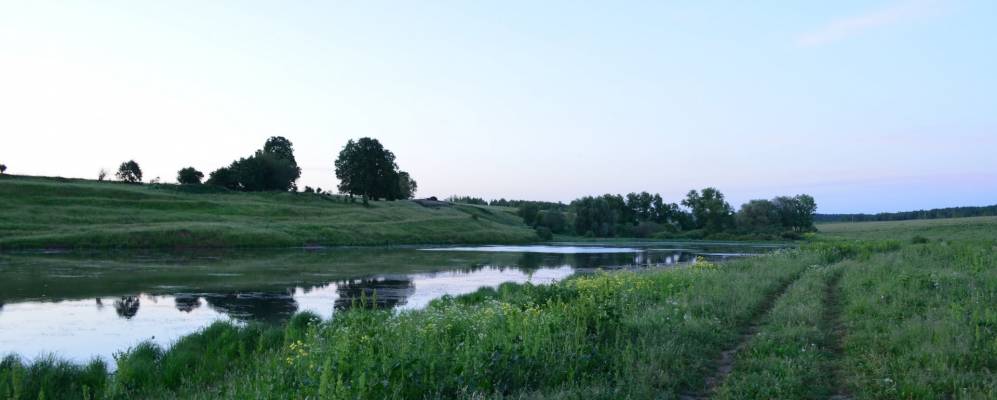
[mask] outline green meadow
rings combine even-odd
[[[164,349],[145,343],[119,355],[114,370],[98,360],[84,366],[52,359],[26,364],[11,356],[0,362],[0,398],[23,399],[48,398],[242,398],[403,399],[420,398],[571,399],[726,398],[991,399],[997,397],[997,237],[993,233],[997,219],[975,219],[822,225],[823,231],[801,248],[721,263],[700,262],[680,269],[584,274],[553,285],[508,284],[457,297],[443,297],[422,310],[396,312],[358,307],[325,320],[303,312],[283,326],[215,324]]]
[[[0,207],[0,249],[67,248],[105,249],[112,248],[240,247],[245,248],[350,245],[485,243],[516,243],[537,240],[534,231],[526,227],[510,208],[467,205],[434,208],[424,207],[412,201],[377,201],[367,207],[346,201],[345,197],[303,193],[279,192],[235,192],[207,185],[130,184],[126,183],[0,175],[0,198],[4,198],[4,207]]]

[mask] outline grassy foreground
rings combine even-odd
[[[555,285],[505,285],[464,296],[437,300],[424,310],[399,312],[355,309],[326,321],[301,313],[284,327],[216,325],[184,338],[167,350],[144,344],[118,356],[114,375],[100,361],[83,366],[51,360],[25,365],[11,356],[0,363],[0,398],[327,398],[331,399],[380,398],[753,398],[995,398],[997,387],[997,239],[985,228],[970,228],[957,240],[926,239],[931,234],[914,232],[907,241],[821,239],[795,250],[719,264],[702,263],[686,268],[635,273],[619,272],[577,277]]]
[[[398,244],[503,243],[535,241],[537,235],[507,209],[499,207],[460,205],[452,207],[428,208],[409,201],[373,202],[370,207],[345,202],[334,197],[300,193],[239,193],[207,186],[149,185],[131,185],[123,183],[0,175],[0,249],[25,248],[154,248],[187,247],[286,247],[312,245],[373,245]]]

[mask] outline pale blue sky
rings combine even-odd
[[[749,199],[804,192],[814,194],[822,212],[870,212],[997,203],[997,1],[674,2],[396,1],[318,2],[134,2],[25,2],[0,0],[0,159],[13,173],[94,178],[101,167],[112,169],[123,160],[135,158],[150,177],[173,181],[178,168],[191,165],[207,173],[259,148],[267,137],[280,134],[292,140],[304,171],[300,184],[334,189],[333,159],[347,139],[373,135],[397,154],[399,164],[419,181],[420,196],[455,194],[568,201],[582,195],[650,190],[677,202],[689,188],[719,187],[736,206]]]

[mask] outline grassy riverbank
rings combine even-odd
[[[185,247],[283,247],[321,245],[446,244],[455,243],[519,243],[537,240],[536,235],[506,208],[464,205],[429,209],[410,201],[372,202],[370,207],[345,202],[335,197],[301,193],[242,193],[206,186],[152,185],[131,185],[123,183],[0,175],[0,249],[25,248],[162,248]]]
[[[0,397],[22,398],[102,398],[679,398],[821,398],[837,395],[866,399],[911,398],[994,398],[997,389],[997,257],[990,225],[969,224],[958,240],[931,238],[932,226],[910,233],[904,225],[891,235],[905,240],[823,238],[795,250],[719,264],[704,263],[672,270],[609,273],[578,277],[552,286],[507,285],[459,297],[436,300],[428,309],[398,313],[359,309],[338,313],[328,322],[303,313],[283,327],[215,325],[198,334],[187,336],[167,351],[145,344],[120,355],[114,376],[98,361],[85,367],[48,360],[26,366],[11,357],[0,363]]]

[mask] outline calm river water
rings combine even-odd
[[[350,308],[360,297],[376,298],[378,308],[417,309],[444,295],[458,295],[507,282],[551,283],[574,274],[606,269],[670,267],[702,256],[716,260],[773,250],[768,246],[737,246],[728,244],[667,246],[649,246],[503,246],[407,248],[344,248],[309,250],[188,252],[182,253],[26,253],[0,254],[0,356],[12,353],[29,360],[49,354],[81,363],[97,356],[111,361],[113,354],[147,340],[166,347],[180,337],[203,328],[216,320],[282,322],[298,311],[312,311],[326,319],[339,310]]]

